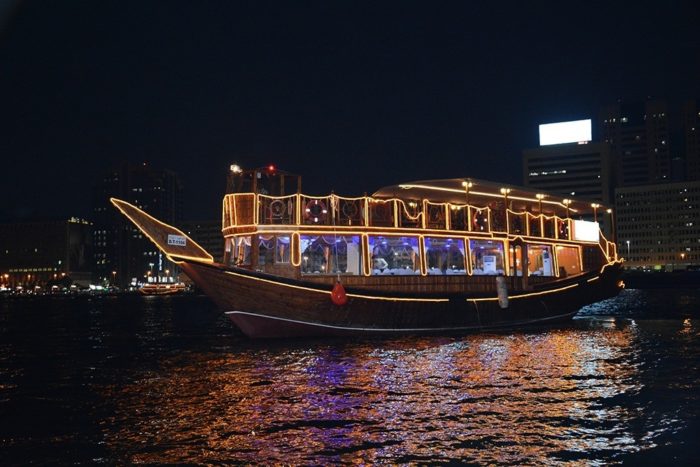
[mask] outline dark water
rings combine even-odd
[[[332,464],[337,463],[432,463],[442,461],[494,464],[699,464],[700,415],[700,290],[626,290],[619,298],[584,309],[571,324],[512,332],[452,336],[359,340],[251,341],[244,338],[204,297],[142,297],[0,300],[0,464],[244,463]]]

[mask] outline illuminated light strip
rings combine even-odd
[[[499,324],[496,323],[484,326],[480,325],[472,326],[442,327],[424,328],[378,328],[348,327],[297,320],[255,313],[239,311],[230,311],[223,313],[227,315],[244,315],[267,319],[275,321],[281,321],[315,327],[348,331],[385,333],[394,332],[399,333],[456,331],[482,329],[489,329],[508,328],[516,326],[562,319],[562,318],[572,316],[576,312],[530,320],[507,322]]]
[[[360,294],[356,294],[348,293],[347,296],[352,297],[373,300],[393,301],[412,302],[449,302],[450,298],[439,298],[435,299],[427,298],[415,298],[393,297],[383,297]],[[321,290],[313,288],[284,283],[262,278],[255,277],[237,273],[230,271],[223,271],[227,274],[272,284],[280,286],[329,295],[333,292],[330,290]]]
[[[138,221],[136,220],[119,205],[120,202],[130,207],[153,222],[154,222],[165,228],[165,230],[171,229],[175,231],[180,235],[184,237],[203,252],[205,256],[203,257],[193,257],[186,255],[174,255],[182,258],[203,261],[214,262],[213,256],[211,255],[198,244],[183,232],[175,227],[165,223],[151,216],[137,207],[125,201],[114,198],[110,198],[110,202],[125,216],[150,240],[168,257],[170,257],[170,255],[151,235],[147,233]]]
[[[345,235],[359,235],[365,233],[371,235],[394,236],[417,236],[419,235],[441,237],[462,237],[466,235],[475,239],[486,239],[503,240],[513,237],[517,238],[522,236],[505,235],[505,233],[472,231],[474,232],[459,231],[431,230],[409,229],[394,229],[390,227],[364,228],[360,231],[356,226],[341,226],[334,229]],[[328,235],[334,231],[333,227],[317,226],[309,226],[308,228],[290,229],[286,226],[279,226],[279,228],[271,225],[249,231],[233,233],[229,233],[228,236],[242,235],[248,235],[251,233],[286,233],[297,232],[305,234]],[[541,241],[547,241],[551,242],[554,240],[545,238]],[[253,228],[257,226],[250,225],[245,228]],[[495,237],[494,233],[501,235]],[[326,230],[317,230],[321,228]],[[538,237],[531,237],[539,239]]]
[[[509,299],[527,298],[527,297],[544,295],[554,293],[573,288],[578,286],[578,284],[573,284],[571,285],[555,289],[538,292],[535,292],[524,294],[508,296]],[[486,298],[467,298],[466,301],[469,302],[498,301],[498,297],[490,297]]]
[[[509,296],[509,299],[521,298],[525,298],[527,297],[544,295],[561,291],[573,288],[578,286],[580,284],[573,284],[556,289],[548,290],[539,292],[535,292],[517,295]]]
[[[365,227],[368,225],[369,221],[369,204],[367,199],[366,196],[363,202],[364,217],[364,221],[363,223]]]
[[[363,274],[367,277],[371,275],[372,265],[370,264],[371,260],[369,249],[368,235],[364,232],[361,236],[362,245],[363,263]]]
[[[587,280],[588,283],[589,281],[589,283],[600,279],[600,276],[597,276],[593,278]]]
[[[181,258],[182,260],[189,261],[197,262],[214,263],[213,258],[211,260],[207,258],[199,257],[195,257],[187,255],[174,254],[169,254],[164,252],[165,256],[172,262],[178,262],[172,258]],[[180,261],[181,264],[184,261]]]
[[[601,275],[603,272],[607,267],[612,266],[618,263],[621,264],[622,262],[622,260],[617,260],[609,262],[607,264],[603,265],[600,271]]]
[[[366,196],[354,197],[344,197],[336,195],[332,195],[334,196],[338,199],[341,200],[348,201],[352,202],[366,199],[367,198]]]
[[[469,238],[467,237],[462,237],[465,245],[465,269],[467,272],[468,277],[469,276],[473,276],[473,272],[471,262],[471,248],[469,244]]]
[[[294,267],[299,267],[302,261],[301,259],[301,255],[300,234],[297,232],[292,232],[290,242],[291,240],[291,252],[290,261]]]
[[[264,198],[272,200],[282,200],[296,197],[296,194],[281,196],[272,196],[261,194],[257,195],[261,198]]]
[[[553,247],[552,245],[553,251],[554,249],[553,256],[555,271],[555,276],[560,278],[559,263],[557,252],[557,247],[556,243]]]
[[[253,211],[253,221],[255,225],[259,224],[259,205],[260,207],[259,196],[261,196],[257,193],[254,194]]]
[[[222,213],[221,218],[222,232],[227,227],[226,216],[228,213],[228,199],[225,195],[222,200]]]
[[[405,201],[401,199],[397,199],[398,202],[402,205],[402,209],[406,216],[410,221],[418,221],[423,215],[423,211],[419,212],[414,216],[409,213],[407,209]],[[403,214],[400,215],[403,216]]]
[[[395,228],[399,228],[399,227],[398,204],[396,200],[397,199],[394,199],[392,204],[393,216],[394,226]]]
[[[436,191],[441,191],[453,193],[464,194],[463,190],[441,187],[427,185],[405,184],[399,184],[399,188],[407,189],[414,188],[424,189]],[[476,195],[499,198],[503,198],[503,195],[499,194],[490,193],[474,191],[470,190],[468,193]],[[540,202],[536,199],[509,195],[509,199],[516,199],[522,201]],[[559,202],[542,200],[542,203],[557,205],[565,209],[565,205]],[[569,212],[579,212],[575,209],[569,208]]]

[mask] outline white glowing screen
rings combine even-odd
[[[557,144],[592,141],[591,119],[583,120],[563,122],[539,125],[540,146]]]
[[[599,225],[597,222],[593,222],[580,220],[573,220],[573,236],[574,240],[594,242],[599,242]]]

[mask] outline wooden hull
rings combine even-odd
[[[210,296],[240,329],[251,338],[264,338],[431,333],[445,333],[518,327],[540,323],[547,323],[570,319],[583,306],[616,295],[622,286],[619,280],[621,264],[613,263],[596,272],[534,286],[529,290],[514,290],[509,293],[508,307],[499,306],[494,277],[492,291],[480,293],[416,293],[392,291],[383,293],[371,288],[345,287],[349,300],[344,306],[337,306],[330,300],[331,284],[284,278],[216,264],[187,261],[181,264],[182,268],[205,293]],[[464,275],[465,291],[472,278]],[[418,284],[423,278],[416,276],[413,280]]]

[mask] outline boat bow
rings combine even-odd
[[[211,255],[187,235],[178,229],[172,226],[160,221],[133,205],[125,201],[114,198],[110,198],[111,203],[124,215],[166,255],[171,261],[178,262],[189,260],[211,263],[215,262]]]

